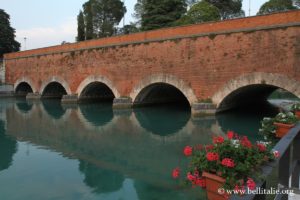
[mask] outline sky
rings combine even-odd
[[[75,42],[75,38],[77,34],[77,16],[82,6],[87,0],[0,0],[0,9],[4,9],[11,17],[11,26],[16,29],[16,40],[21,43],[21,50],[26,50],[62,44],[62,41],[71,42]],[[251,2],[251,15],[255,15],[262,4],[268,0],[244,0],[243,9],[248,17],[249,13],[249,2]],[[134,6],[137,0],[124,0],[127,10],[125,17],[125,23],[128,24],[135,20],[132,16],[134,10]],[[24,38],[26,38],[26,43],[24,39]]]

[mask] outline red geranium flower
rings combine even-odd
[[[229,168],[233,168],[235,165],[234,160],[233,160],[229,158],[224,158],[221,163],[222,165],[228,167]]]
[[[219,159],[219,157],[218,153],[210,152],[208,152],[206,156],[207,160],[210,161],[215,161]]]
[[[189,181],[193,181],[196,180],[196,177],[189,172],[188,171],[187,178]]]
[[[192,147],[188,146],[185,147],[183,152],[185,156],[191,156],[192,155],[192,151],[193,151]]]
[[[252,147],[252,143],[249,141],[248,137],[244,136],[241,140],[240,142],[242,146],[249,148],[251,148]]]
[[[199,177],[199,173],[200,174],[198,170],[195,170],[194,172],[194,176]]]
[[[199,186],[203,188],[207,187],[206,186],[206,182],[205,179],[201,178],[197,178],[199,179],[196,179],[194,184]]]
[[[180,173],[180,168],[178,167],[174,169],[173,169],[172,173],[172,177],[175,179],[179,177]]]
[[[259,151],[264,152],[266,151],[266,146],[263,144],[258,143],[257,146],[259,150]]]
[[[248,177],[247,186],[250,190],[255,190],[256,188],[256,183],[252,180],[254,179],[249,178]]]
[[[213,145],[206,145],[205,147],[206,151],[209,151],[215,148],[214,147]]]
[[[232,140],[234,136],[234,132],[232,131],[228,131],[227,134],[227,138],[231,140],[231,138]]]
[[[224,142],[224,138],[222,136],[218,136],[213,138],[213,143],[216,144],[222,144]]]

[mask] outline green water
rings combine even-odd
[[[32,103],[21,100],[0,100],[0,200],[50,200],[59,199],[68,200],[87,199],[115,200],[196,199],[206,199],[205,194],[200,188],[186,189],[180,187],[178,182],[171,179],[171,172],[174,167],[185,165],[186,159],[182,154],[183,147],[187,145],[210,143],[213,134],[222,135],[228,130],[233,130],[248,136],[253,140],[259,138],[257,133],[262,116],[273,115],[277,112],[271,107],[254,113],[253,109],[246,111],[238,111],[222,114],[215,117],[191,118],[189,110],[178,107],[152,107],[135,109],[131,111],[113,111],[110,104],[95,104],[75,106],[62,106],[59,102],[51,101]]]

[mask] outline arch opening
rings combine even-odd
[[[190,108],[190,104],[187,98],[186,97],[179,89],[172,85],[166,83],[160,82],[158,83],[154,83],[147,86],[141,90],[134,100],[133,104],[135,107],[140,106],[148,106],[163,105],[167,104],[170,105],[174,105],[178,106],[179,105],[185,107]]]
[[[16,95],[22,97],[26,96],[29,93],[33,93],[33,90],[31,86],[26,82],[22,82],[20,83],[19,83],[15,90]]]
[[[108,102],[112,103],[115,96],[112,90],[105,84],[101,82],[92,82],[85,87],[81,93],[79,99],[80,102]]]
[[[282,91],[287,94],[286,99],[290,99],[291,95],[292,96],[296,99],[298,98],[297,97],[288,91],[285,90],[277,86],[264,84],[251,84],[253,85],[244,86],[237,89],[233,91],[222,100],[218,107],[217,112],[222,112],[235,109],[246,108],[262,108],[268,104],[270,104],[269,97],[275,96],[278,92],[282,94],[281,90]]]
[[[50,82],[45,88],[42,93],[42,98],[45,99],[61,99],[63,95],[67,95],[66,89],[58,82]]]

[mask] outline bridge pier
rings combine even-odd
[[[194,103],[191,106],[191,110],[193,118],[194,117],[206,115],[214,115],[216,112],[216,105],[212,103]]]
[[[37,93],[28,93],[26,96],[26,100],[40,100],[41,98],[41,94]]]
[[[61,101],[62,104],[74,104],[72,103],[77,104],[78,102],[78,95],[76,94],[73,94],[69,95],[63,95]]]
[[[113,101],[113,109],[128,109],[132,108],[133,105],[132,100],[130,97],[121,97],[119,98],[115,98]]]

